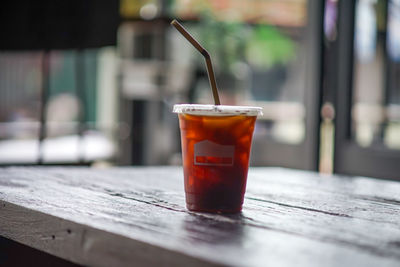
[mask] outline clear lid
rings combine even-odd
[[[217,105],[193,104],[176,104],[173,108],[173,113],[182,113],[194,115],[223,116],[241,115],[252,116],[257,116],[262,115],[262,107],[244,106],[239,106]]]

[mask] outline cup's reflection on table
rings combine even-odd
[[[261,114],[261,108],[255,107],[235,106],[195,105],[183,104],[174,106],[174,112],[178,113],[181,133],[181,138],[185,188],[187,208],[192,211],[227,213],[235,213],[241,211],[245,192],[253,132],[257,116]]]

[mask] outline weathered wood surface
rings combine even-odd
[[[276,168],[251,168],[249,172],[248,185],[243,212],[236,215],[214,215],[187,211],[184,204],[183,177],[181,168],[171,167],[96,169],[84,168],[13,167],[0,169],[0,235],[79,264],[99,266],[159,265],[190,266],[218,265],[251,266],[400,266],[400,183],[357,177],[321,176],[316,173]]]

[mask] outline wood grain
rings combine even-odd
[[[189,212],[185,209],[182,170],[176,167],[128,168],[97,169],[73,167],[67,168],[15,167],[0,169],[0,235],[79,264],[95,266],[157,265],[190,266],[218,265],[233,266],[322,266],[341,266],[345,265],[368,266],[400,266],[400,183],[359,177],[321,176],[316,173],[275,168],[250,168],[248,184],[243,212],[235,215],[225,215]]]

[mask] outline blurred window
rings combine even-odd
[[[399,78],[400,50],[400,0],[358,0],[356,1],[340,1],[342,20],[339,35],[342,35],[337,62],[339,77],[339,83],[338,88],[336,133],[335,156],[335,172],[395,179],[400,179],[400,107],[400,82]]]
[[[318,106],[320,46],[319,40],[323,14],[322,4],[318,1],[296,0],[283,1],[273,0],[251,0],[206,1],[190,0],[160,1],[147,1],[123,0],[121,4],[120,14],[127,20],[120,27],[119,48],[123,64],[121,71],[123,97],[139,109],[143,106],[142,114],[145,118],[138,118],[136,124],[132,122],[140,111],[134,108],[136,115],[125,120],[134,127],[151,122],[159,129],[164,122],[157,121],[159,117],[151,118],[144,113],[147,106],[158,101],[163,110],[171,110],[174,103],[184,102],[195,103],[212,103],[212,96],[203,57],[174,29],[163,19],[168,18],[178,18],[184,25],[204,46],[211,53],[222,104],[241,105],[254,105],[263,107],[264,116],[259,118],[255,131],[252,161],[252,165],[276,165],[309,169],[316,169],[318,140]],[[171,144],[164,136],[157,135],[166,131],[160,129],[154,132],[147,132],[148,126],[143,126],[142,134],[137,133],[132,138],[138,137],[154,141],[133,140],[132,144],[141,144],[134,148],[132,154],[139,151],[154,151],[154,157],[160,157],[164,152],[160,151],[159,140]],[[166,121],[177,120],[175,114],[164,115]],[[150,159],[142,159],[137,164],[156,163]],[[143,144],[149,144],[147,148],[143,149]]]
[[[354,54],[354,77],[352,119],[353,117],[352,130],[355,141],[361,146],[366,147],[382,143],[390,149],[400,149],[400,71],[400,1],[393,0],[387,1],[374,1],[360,0],[356,2]]]
[[[220,91],[222,103],[229,104],[262,106],[264,117],[259,117],[255,131],[252,161],[252,165],[275,165],[308,169],[316,169],[317,154],[316,121],[318,116],[315,112],[318,101],[317,95],[318,87],[313,84],[319,77],[317,64],[319,55],[313,48],[319,34],[315,32],[320,22],[317,18],[323,17],[318,4],[313,6],[312,1],[301,0],[293,1],[232,1],[176,1],[176,13],[184,19],[200,18],[195,24],[187,23],[193,30],[211,54],[216,68],[217,81]],[[197,83],[192,87],[192,102],[209,103],[212,98],[206,75],[199,77]],[[201,56],[197,55],[199,68],[204,68]]]
[[[286,144],[300,144],[304,142],[306,132],[305,127],[305,108],[304,104],[307,70],[301,67],[308,63],[307,54],[305,46],[307,42],[307,1],[232,1],[176,1],[173,10],[176,15],[187,22],[186,24],[209,51],[216,66],[217,80],[223,104],[235,104],[256,105],[264,107],[264,116],[259,119],[256,135]],[[191,101],[198,103],[209,103],[212,98],[206,75],[202,76],[196,82],[193,89]],[[196,58],[199,70],[204,69],[202,56],[192,51]],[[193,19],[197,20],[191,23]]]
[[[73,50],[56,50],[49,53],[49,90],[47,98],[47,103],[44,107],[46,120],[45,139],[42,146],[43,150],[44,163],[68,163],[91,162],[97,159],[105,159],[113,156],[113,146],[110,138],[111,128],[99,126],[98,103],[104,90],[102,86],[98,85],[100,65],[98,61],[102,58],[102,49],[89,49],[79,53]],[[42,70],[43,52],[1,52],[0,57],[0,164],[34,164],[38,162],[39,154],[40,107],[45,104],[41,102],[42,82]],[[81,83],[82,89],[78,90],[78,78],[82,79]],[[78,77],[78,71],[82,76]],[[78,56],[81,61],[77,61]]]

